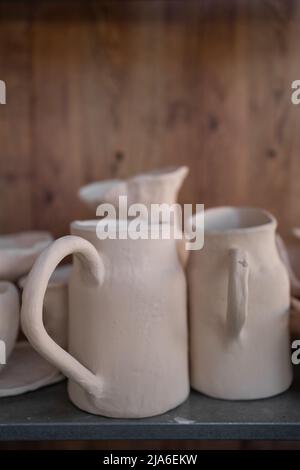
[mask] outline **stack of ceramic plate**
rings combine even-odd
[[[0,236],[0,255],[1,259],[0,272],[0,397],[16,395],[37,389],[46,385],[52,384],[64,379],[61,373],[38,354],[27,341],[16,341],[20,334],[20,293],[15,284],[21,278],[18,284],[21,289],[26,281],[24,276],[29,272],[34,262],[41,252],[54,240],[48,232],[32,231]],[[66,335],[66,318],[67,314],[66,293],[69,268],[59,268],[50,283],[45,296],[48,300],[48,311],[47,316],[55,317],[61,319],[58,327],[63,328],[62,336]],[[59,312],[50,310],[52,305],[57,310],[59,306]],[[52,301],[53,297],[59,300]],[[53,320],[51,324],[53,330]]]

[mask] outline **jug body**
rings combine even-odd
[[[176,406],[186,398],[189,393],[187,340],[186,297],[185,279],[177,255],[174,240],[97,240],[94,229],[84,230],[75,223],[72,228],[72,233],[83,237],[93,243],[97,250],[104,255],[105,273],[104,281],[100,288],[94,289],[81,282],[81,267],[79,261],[75,261],[70,283],[70,310],[69,349],[71,354],[88,367],[97,375],[104,378],[104,388],[102,396],[98,399],[87,400],[86,391],[73,381],[69,381],[69,391],[72,401],[78,406],[90,412],[111,416],[139,417],[161,413]]]
[[[205,235],[204,248],[200,251],[191,252],[188,269],[190,300],[191,362],[191,383],[194,388],[210,396],[227,399],[249,399],[262,398],[280,393],[289,387],[292,379],[288,322],[289,318],[289,283],[286,270],[279,257],[275,241],[276,221],[267,213],[254,209],[217,208],[205,211]]]
[[[70,398],[75,405],[88,412],[110,417],[137,418],[161,414],[178,405],[187,398],[189,391],[187,321],[186,308],[186,280],[177,253],[175,240],[150,240],[115,239],[98,240],[94,224],[87,221],[72,223],[72,239],[94,249],[90,252],[101,260],[102,270],[101,281],[97,284],[89,279],[93,267],[86,264],[81,253],[74,256],[74,262],[69,284],[69,310],[68,358],[48,353],[47,349],[35,341],[33,329],[28,319],[25,330],[33,344],[51,361],[61,368],[69,379],[68,388]]]

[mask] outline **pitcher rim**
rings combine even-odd
[[[113,225],[113,222],[117,223],[118,231],[130,231],[130,227],[127,225],[133,222],[129,219],[110,219],[104,218],[106,219],[97,219],[79,220],[75,220],[71,222],[70,227],[71,229],[80,230],[88,232],[94,231],[96,232],[98,224],[101,223],[101,220],[104,220],[109,223],[111,222]],[[161,222],[157,223],[148,224],[145,228],[150,231],[152,227],[160,227],[161,229],[164,227],[168,227],[175,228],[172,224],[165,222]],[[119,225],[119,222],[124,223],[124,227]]]
[[[219,236],[233,234],[245,234],[259,231],[263,230],[268,230],[273,227],[275,231],[277,227],[277,221],[275,217],[268,211],[264,209],[258,207],[250,206],[219,206],[215,207],[209,208],[204,211],[204,233],[208,236]],[[266,217],[265,222],[252,224],[253,225],[220,229],[205,229],[205,215],[219,212],[224,213],[225,211],[229,211],[237,213],[247,213],[253,212]],[[196,217],[197,213],[190,217],[190,222],[194,228],[195,227]]]

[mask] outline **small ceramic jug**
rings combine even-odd
[[[71,265],[66,265],[56,268],[49,281],[46,293],[45,293],[43,313],[43,321],[47,332],[54,341],[59,344],[62,348],[67,349],[68,331],[68,285],[71,269]],[[22,290],[26,284],[28,276],[24,276],[19,280],[18,285]]]
[[[20,308],[19,301],[19,295],[15,286],[9,282],[2,281],[0,284],[0,338],[1,342],[0,347],[1,356],[0,365],[0,370],[4,367],[13,349],[17,338],[19,327]]]
[[[289,387],[292,379],[291,356],[289,337],[289,282],[287,272],[279,256],[275,241],[276,221],[269,213],[258,209],[221,207],[205,211],[204,218],[205,222],[204,245],[203,250],[191,252],[188,268],[190,299],[191,383],[195,389],[213,397],[227,399],[251,399],[262,398],[281,393]]]
[[[70,398],[75,405],[88,412],[111,417],[136,418],[160,414],[178,405],[185,400],[189,392],[186,302],[186,285],[184,273],[180,264],[174,239],[99,239],[96,234],[96,221],[74,222],[71,227],[72,236],[63,237],[42,253],[30,273],[23,293],[22,318],[23,330],[34,347],[70,379],[68,389]],[[76,254],[69,284],[69,354],[59,347],[48,335],[43,325],[42,316],[43,299],[51,273],[62,259],[72,253]],[[118,221],[119,229],[126,231],[126,223]]]

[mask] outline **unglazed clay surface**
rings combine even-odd
[[[6,361],[8,360],[11,354],[17,338],[19,326],[20,312],[19,296],[18,292],[16,288],[12,283],[3,281],[0,284],[0,340],[4,342],[5,346],[5,351]],[[4,364],[0,364],[0,371],[7,366]]]
[[[266,397],[280,393],[289,387],[292,379],[289,334],[289,282],[287,272],[279,257],[275,240],[276,220],[266,212],[249,208],[216,208],[205,211],[205,241],[203,250],[191,252],[188,268],[190,303],[191,383],[195,389],[214,397],[226,399],[253,399]]]
[[[96,223],[77,222],[72,225],[72,236],[58,240],[40,256],[29,275],[23,295],[22,320],[24,331],[35,348],[48,360],[52,362],[70,379],[68,389],[71,400],[80,408],[89,412],[111,417],[139,418],[163,413],[184,401],[189,393],[187,320],[186,309],[186,281],[176,250],[176,240],[99,240],[96,236]],[[41,322],[43,298],[51,272],[62,258],[71,253],[75,253],[73,270],[70,278],[69,354],[57,346],[46,333]]]
[[[47,232],[34,231],[32,232],[21,232],[16,234],[4,235],[0,235],[0,256],[1,260],[0,269],[0,279],[3,280],[16,281],[22,276],[28,273],[37,257],[53,240],[52,236]]]

